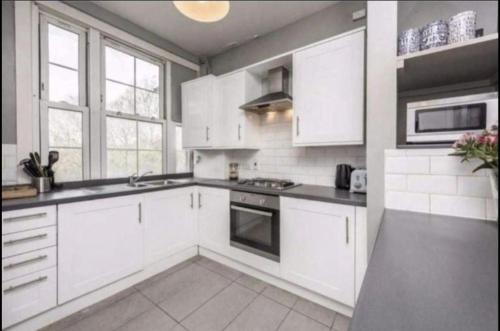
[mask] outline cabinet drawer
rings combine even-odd
[[[2,283],[2,329],[9,326],[56,306],[56,276],[57,278],[56,267],[30,274],[26,276]]]
[[[56,206],[33,208],[3,212],[2,213],[2,235],[17,232],[35,229],[37,228],[44,227],[56,224]]]
[[[2,236],[2,258],[8,257],[56,245],[56,226],[51,226],[32,230],[7,234]]]
[[[57,260],[56,246],[34,251],[19,255],[13,256],[8,258],[2,259],[2,282],[4,282],[12,279],[30,274],[34,272],[50,268],[56,266]]]

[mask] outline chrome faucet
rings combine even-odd
[[[143,177],[148,174],[154,173],[152,171],[149,171],[145,172],[141,175],[136,177],[137,173],[132,174],[129,178],[129,185],[132,186],[136,186],[136,183]]]

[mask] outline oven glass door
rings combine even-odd
[[[475,104],[459,105],[439,108],[417,110],[415,113],[415,133],[426,133],[439,132],[441,133],[457,131],[478,130],[483,130],[486,126],[486,103],[479,103]]]
[[[231,203],[231,231],[230,239],[232,245],[267,258],[279,261],[279,211],[270,209],[259,208],[254,206],[250,206],[243,204]]]

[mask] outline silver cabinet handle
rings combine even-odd
[[[300,132],[299,127],[300,123],[300,119],[298,115],[296,118],[296,136],[299,136]]]
[[[40,277],[31,281],[14,286],[11,286],[4,290],[5,295],[6,294],[25,287],[31,285],[47,280],[48,278],[47,276],[43,276],[41,277]]]
[[[142,223],[142,204],[143,203],[139,202],[138,207],[139,217],[138,219],[139,223]]]
[[[13,269],[17,267],[23,266],[29,264],[41,261],[47,259],[48,256],[46,255],[42,255],[37,257],[23,261],[9,264],[3,267],[4,270],[8,270]]]
[[[201,199],[201,193],[198,193],[198,207],[200,210],[202,206]]]
[[[240,142],[241,138],[241,124],[238,124],[238,139]]]
[[[41,235],[36,235],[28,237],[17,239],[11,240],[4,242],[4,246],[10,246],[15,244],[22,243],[28,241],[42,239],[48,236],[46,235],[48,234],[39,234]]]
[[[349,244],[349,219],[347,216],[345,220],[346,232],[346,244]]]
[[[191,209],[195,208],[194,207],[194,194],[192,193],[190,193],[190,200],[191,198],[190,202],[191,200],[190,205]]]
[[[254,214],[266,216],[271,217],[274,215],[270,212],[267,212],[253,209],[247,208],[231,205],[230,208],[234,210],[246,212]]]
[[[209,141],[209,128],[207,125],[206,130],[206,141]]]
[[[37,214],[27,215],[15,217],[7,218],[6,218],[2,220],[6,223],[21,221],[26,221],[41,218],[47,216],[47,213],[39,213]]]

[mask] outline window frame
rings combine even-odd
[[[165,95],[165,62],[151,55],[147,54],[132,47],[119,42],[105,35],[101,35],[100,52],[100,71],[101,75],[100,79],[101,91],[100,107],[101,111],[101,129],[100,133],[101,137],[101,178],[114,178],[108,177],[107,168],[108,152],[107,143],[107,118],[112,117],[121,119],[132,120],[138,122],[145,122],[161,124],[162,128],[162,174],[167,173],[167,164],[168,160],[167,147],[167,123]],[[159,118],[149,117],[136,114],[135,92],[136,86],[134,80],[134,114],[130,114],[106,110],[106,47],[110,47],[114,49],[139,59],[158,65],[159,69],[159,84],[158,88],[159,100]],[[135,59],[134,61],[134,71],[135,71]],[[134,72],[134,77],[137,74]]]
[[[40,67],[39,86],[40,132],[40,152],[42,160],[48,160],[49,144],[49,108],[82,113],[82,180],[90,179],[90,168],[91,164],[90,155],[90,109],[88,105],[87,92],[88,84],[87,80],[88,60],[87,51],[88,29],[85,28],[63,19],[51,15],[45,12],[39,12],[39,19],[40,39],[39,50]],[[68,31],[78,34],[79,38],[78,53],[78,105],[73,105],[66,102],[55,102],[49,100],[49,93],[50,89],[49,80],[49,43],[48,28],[49,24]]]

